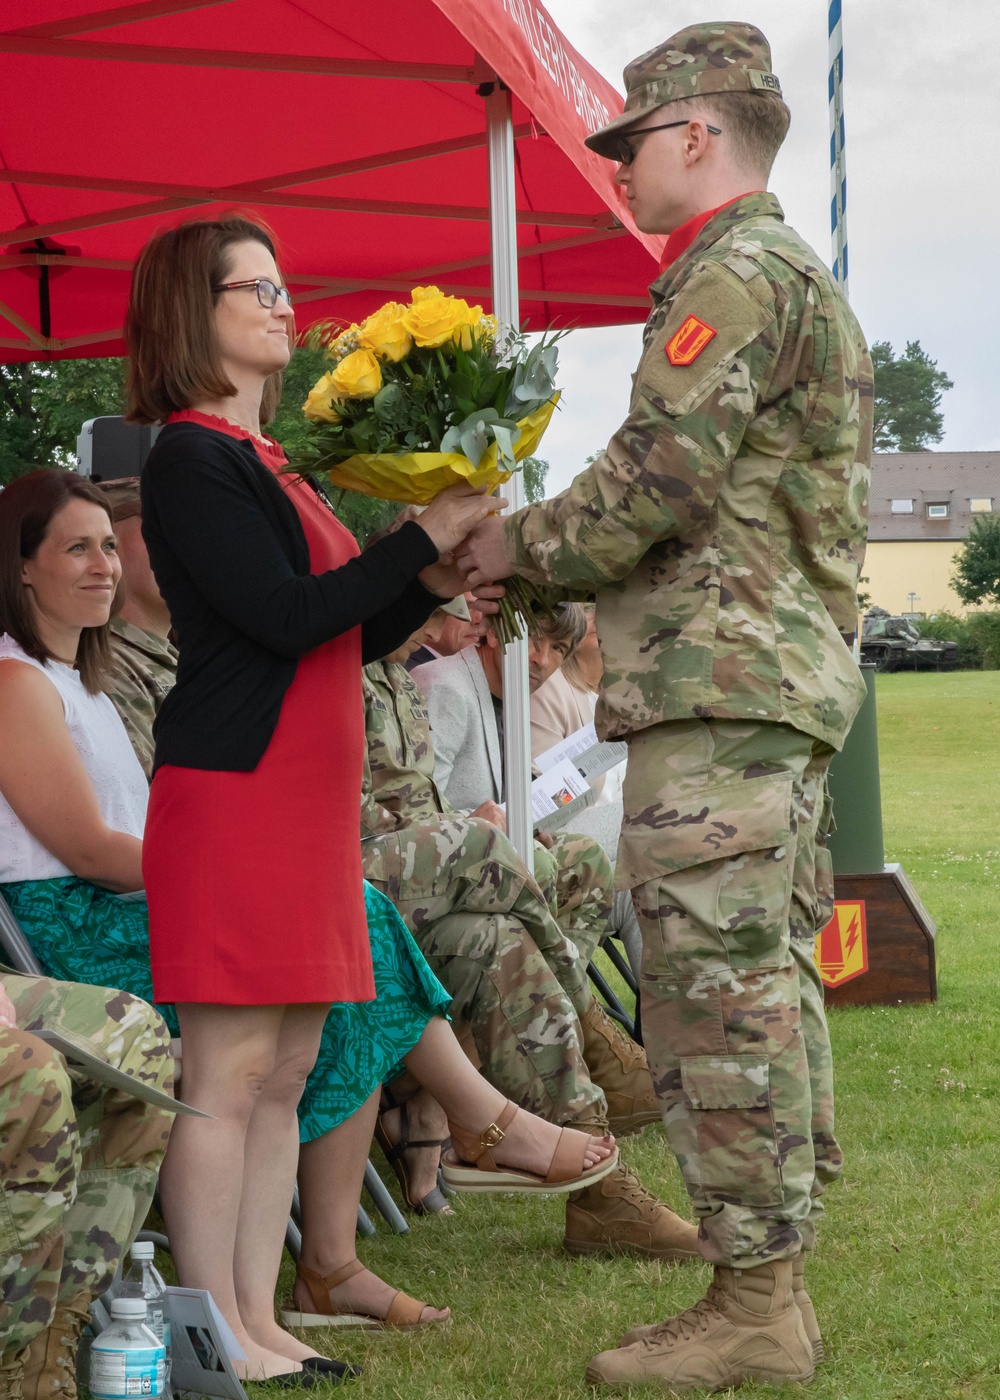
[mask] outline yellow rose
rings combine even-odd
[[[426,348],[434,348],[456,340],[462,328],[470,324],[472,310],[464,300],[444,295],[439,292],[435,295],[426,295],[414,301],[408,309],[403,323],[417,345]],[[430,288],[426,289],[416,288],[415,292],[435,292]]]
[[[333,393],[340,398],[364,399],[373,397],[382,386],[382,376],[380,367],[373,353],[367,349],[358,349],[341,359],[329,376]]]
[[[442,295],[438,287],[434,286],[428,286],[426,287],[416,287],[412,289],[411,296],[411,302],[414,303],[421,301],[438,298]]]
[[[333,372],[322,375],[310,391],[302,409],[304,416],[314,421],[329,422],[334,423],[340,421],[340,415],[333,401],[334,393],[332,385]]]
[[[388,302],[365,320],[359,328],[360,346],[373,352],[378,357],[398,363],[412,350],[413,340],[403,321],[408,308],[398,302]]]
[[[482,306],[477,305],[472,307],[466,307],[468,314],[466,320],[456,328],[453,337],[455,343],[460,345],[463,350],[468,351],[472,349],[474,342],[479,340],[482,335],[480,324],[483,319]]]

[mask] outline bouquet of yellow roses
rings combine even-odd
[[[436,287],[416,287],[409,305],[389,301],[360,324],[340,329],[324,323],[310,330],[308,343],[324,347],[333,367],[311,389],[302,411],[315,427],[310,440],[291,463],[293,471],[323,474],[331,484],[382,499],[423,506],[448,486],[464,484],[491,490],[509,479],[522,460],[534,452],[559,399],[554,383],[559,335],[544,338],[529,350],[521,334],[500,334],[496,319],[459,298],[442,294]],[[531,623],[538,609],[550,609],[531,584],[509,579],[497,624],[501,642],[521,635],[521,618]]]

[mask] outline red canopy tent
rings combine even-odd
[[[262,212],[277,232],[282,270],[305,322],[320,318],[358,319],[387,297],[425,282],[491,306],[502,321],[533,328],[643,320],[660,241],[637,233],[608,163],[585,149],[582,138],[622,110],[621,96],[566,42],[537,0],[377,0],[356,10],[325,0],[4,0],[0,50],[0,361],[122,354],[121,329],[132,263],[152,231],[186,217],[209,217],[236,204]],[[508,830],[523,858],[531,860],[526,650],[508,647],[505,664]],[[516,508],[521,490],[516,476],[504,490]]]
[[[518,276],[522,318],[530,327],[642,320],[659,240],[638,236],[606,162],[583,147],[583,136],[621,109],[621,97],[565,41],[536,0],[377,0],[356,10],[327,0],[148,0],[124,5],[94,0],[5,0],[0,44],[0,357],[5,360],[122,353],[120,330],[132,260],[152,230],[236,205],[259,210],[279,234],[283,270],[307,316],[356,318],[390,295],[425,280],[477,300],[490,301],[490,209],[486,158],[488,89],[498,79],[512,92]]]

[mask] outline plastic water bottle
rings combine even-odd
[[[142,1297],[121,1296],[111,1302],[111,1325],[96,1337],[91,1346],[89,1386],[93,1400],[132,1400],[137,1399],[162,1400],[165,1391],[166,1351],[162,1342],[146,1324],[146,1303]]]
[[[131,1266],[124,1278],[121,1296],[144,1299],[146,1306],[146,1325],[165,1346],[165,1362],[164,1397],[171,1397],[170,1385],[171,1337],[164,1281],[154,1264],[155,1247],[152,1242],[136,1241],[131,1247]]]

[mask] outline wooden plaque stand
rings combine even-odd
[[[836,912],[817,940],[817,958],[824,981],[827,1006],[912,1003],[936,1000],[935,925],[899,864],[887,864],[882,871],[870,874],[835,875]]]

